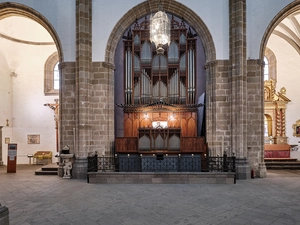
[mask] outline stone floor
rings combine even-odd
[[[34,171],[40,166],[34,165],[18,165],[16,173],[6,173],[6,167],[0,165],[0,203],[9,208],[10,225],[27,225],[31,224],[46,225],[94,225],[98,224],[109,225],[163,225],[184,224],[189,225],[198,224],[210,225],[262,224],[283,225],[300,224],[300,171],[268,171],[268,177],[263,179],[238,180],[236,184],[193,184],[128,184],[124,185],[100,184],[88,184],[86,180],[66,179],[56,176],[35,176]]]

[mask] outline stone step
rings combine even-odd
[[[58,175],[58,171],[44,171],[40,168],[41,169],[37,169],[35,172],[35,175]]]
[[[300,162],[298,161],[293,162],[287,161],[288,162],[281,161],[277,162],[274,161],[270,162],[265,162],[265,164],[272,165],[272,164],[277,165],[300,165]]]
[[[278,162],[272,161],[265,161],[265,166],[266,164],[267,169],[285,169],[300,170],[300,162],[298,161],[276,161]]]
[[[45,165],[35,171],[35,175],[58,175],[58,167],[60,167],[56,164],[49,164]]]
[[[279,165],[266,165],[267,170],[268,169],[281,170],[289,169],[290,170],[300,170],[300,166],[295,166],[283,165],[285,166]]]
[[[274,162],[272,161],[277,162],[295,162],[299,159],[293,158],[265,158],[265,160],[264,158],[265,162]]]

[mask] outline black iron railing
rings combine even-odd
[[[169,155],[157,154],[152,156],[134,155],[129,155],[121,154],[114,157],[102,156],[97,156],[97,154],[88,157],[88,172],[103,172],[107,171],[122,172],[235,172],[235,156],[229,157],[225,153],[221,158],[220,156],[214,157],[202,157],[198,154]]]

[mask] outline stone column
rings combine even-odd
[[[256,177],[266,177],[267,173],[266,168],[264,161],[264,106],[263,89],[264,83],[262,74],[263,68],[263,61],[259,60],[247,60],[247,85],[248,101],[247,106],[248,110],[247,117],[248,121],[247,130],[247,144],[248,162],[251,168],[253,168],[256,174]]]
[[[72,174],[74,178],[86,178],[87,170],[87,154],[91,151],[93,143],[92,138],[92,108],[91,104],[92,92],[92,79],[93,75],[92,70],[92,0],[76,0],[76,52],[75,93],[76,100],[75,101],[76,116],[75,133],[75,140],[73,153],[75,154],[75,161],[73,168]]]
[[[250,178],[250,168],[246,161],[247,155],[247,87],[247,83],[246,40],[246,0],[229,0],[229,13],[230,23],[229,30],[230,36],[230,61],[231,71],[229,74],[229,84],[231,91],[230,95],[231,115],[231,149],[236,153],[237,161],[242,163],[237,164],[237,179],[246,179]]]
[[[93,82],[93,97],[92,101],[94,118],[93,125],[96,128],[93,131],[94,147],[93,152],[96,151],[99,155],[112,156],[114,155],[113,147],[114,139],[114,65],[109,63],[103,62],[93,62],[94,79]]]
[[[207,136],[207,140],[209,148],[209,152],[211,156],[222,155],[227,148],[227,155],[232,157],[232,152],[230,148],[230,110],[230,101],[229,96],[230,96],[228,84],[228,60],[219,60],[215,61],[206,63],[206,76],[207,98],[206,110]]]
[[[215,97],[216,85],[215,72],[215,68],[217,64],[217,61],[214,61],[206,63],[205,67],[206,71],[206,90],[207,94],[206,99],[206,127],[207,133],[206,135],[209,148],[208,151],[209,151],[209,155],[214,156],[215,156],[216,152],[216,148],[215,144],[216,140],[216,126],[217,122],[216,113],[216,104]]]

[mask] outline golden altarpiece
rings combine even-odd
[[[163,46],[163,51],[156,51],[156,46],[148,40],[150,36],[149,29],[149,20],[145,17],[142,22],[137,21],[124,37],[123,45],[124,49],[124,104],[116,104],[123,109],[124,117],[124,137],[117,137],[115,141],[115,147],[116,153],[161,154],[199,153],[203,155],[206,151],[206,145],[205,138],[197,136],[197,112],[199,107],[204,106],[201,104],[196,104],[196,47],[197,37],[186,25],[183,21],[177,21],[172,16],[171,25],[171,42]]]
[[[286,107],[288,102],[290,102],[290,99],[286,97],[286,90],[284,87],[280,89],[280,92],[276,93],[275,88],[276,90],[276,80],[271,79],[264,82],[264,105],[265,127],[265,158],[290,158],[290,147],[287,143],[286,128]]]

